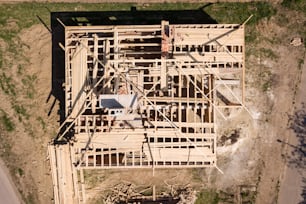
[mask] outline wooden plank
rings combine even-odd
[[[50,160],[51,170],[52,179],[53,185],[54,203],[56,204],[60,204],[59,196],[58,175],[56,159],[55,148],[55,146],[50,144],[48,146],[48,155]]]
[[[192,122],[171,122],[178,127],[191,127],[195,128],[198,127],[209,128],[213,128],[213,124],[211,123]],[[172,127],[170,123],[166,121],[153,121],[147,122],[146,120],[145,125],[151,126],[152,125],[159,127]]]
[[[167,148],[155,148],[153,147],[151,151],[153,155],[154,161],[204,161],[209,157],[214,155],[210,149],[208,148],[200,147],[191,149]],[[149,155],[149,150],[145,147],[144,148],[144,152]],[[150,160],[150,156],[148,159]]]
[[[188,147],[192,146],[201,147],[211,147],[213,144],[213,142],[151,142],[150,144],[156,148],[160,148],[177,147]],[[145,147],[145,144],[144,145]]]
[[[98,60],[97,62],[98,56],[98,40],[97,35],[94,35],[94,51],[93,56],[94,54],[93,65],[92,79],[93,81],[92,86],[94,86],[97,82],[98,65]],[[91,103],[92,108],[92,112],[95,113],[96,111],[96,105],[98,96],[97,95],[97,88],[95,87],[93,92],[92,93],[92,98],[91,96],[92,101],[92,105]]]
[[[87,61],[86,63],[87,57],[87,52],[86,48],[82,47],[82,45],[81,45],[76,49],[76,53],[73,57],[71,65],[72,67],[72,86],[71,84],[72,90],[72,109],[71,118],[75,118],[80,110],[86,98],[85,88],[86,86],[87,66]],[[83,43],[85,44],[88,42],[84,38]]]
[[[198,99],[189,97],[189,99],[186,98],[188,97],[183,98],[179,97],[169,97],[163,96],[165,97],[147,97],[150,101],[155,102],[153,101],[160,102],[169,102],[167,103],[174,102],[187,102],[185,101],[189,100],[189,102],[193,103],[197,102],[198,103],[202,103],[203,100],[206,101],[208,100],[205,98]]]

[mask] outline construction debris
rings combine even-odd
[[[185,189],[179,192],[181,193],[178,195],[179,199],[179,202],[176,204],[191,204],[195,203],[196,199],[197,199],[196,195],[196,191],[195,191],[189,187]]]
[[[300,37],[296,37],[292,39],[290,43],[290,45],[295,46],[295,47],[299,46],[303,44],[303,39]]]
[[[171,195],[167,192],[162,192],[157,195],[156,198],[152,198],[152,195],[144,195],[143,190],[142,192],[138,192],[134,189],[138,188],[133,184],[120,183],[113,187],[113,189],[106,197],[103,201],[103,203],[109,204],[118,203],[144,203],[146,202],[151,203],[155,201],[158,203],[159,202],[164,201],[161,203],[168,203],[187,204],[191,204],[195,202],[196,200],[196,191],[195,191],[189,187],[183,188],[179,188],[174,190],[175,194]],[[152,187],[149,188],[152,189]]]

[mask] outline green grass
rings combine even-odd
[[[192,179],[196,182],[203,182],[203,178],[205,178],[206,177],[205,172],[205,170],[197,168],[192,168],[194,169],[190,169],[190,173],[192,174]]]
[[[269,79],[269,81],[265,81],[262,85],[262,90],[263,92],[267,92],[267,91],[271,90],[272,83]]]
[[[153,194],[153,189],[151,188],[149,189],[145,190],[147,191],[142,192],[142,195],[147,196],[152,196]]]
[[[21,29],[27,28],[35,24],[39,24],[40,23],[37,17],[38,16],[48,25],[50,25],[50,13],[49,11],[53,12],[66,11],[94,11],[117,10],[129,10],[132,4],[94,4],[70,3],[72,4],[66,3],[22,3],[18,4],[4,4],[0,5],[0,25],[5,26],[7,23],[8,19],[15,19],[18,26],[18,29],[14,32],[8,29],[1,30],[0,37],[7,40],[10,40],[18,34]]]
[[[213,190],[206,190],[208,189],[204,190],[198,193],[196,202],[194,203],[197,204],[218,204],[218,203],[220,200],[219,196],[217,192]]]
[[[34,201],[36,200],[33,194],[32,193],[28,195],[27,194],[26,200],[26,204],[33,204],[38,203]]]
[[[12,78],[5,73],[1,73],[3,74],[0,74],[0,87],[4,92],[5,93],[12,96],[16,96],[16,87]]]
[[[270,19],[269,18],[276,14],[276,9],[270,4],[266,2],[254,2],[250,3],[222,3],[214,4],[204,9],[205,11],[220,23],[231,23],[229,24],[238,23],[243,23],[249,16],[253,15],[253,16],[248,23],[248,25],[252,25],[257,24],[259,20],[260,20],[264,18]]]
[[[269,68],[264,68],[268,70],[265,70],[263,71],[258,74],[258,79],[260,80],[259,83],[261,84],[261,88],[263,92],[267,92],[267,91],[271,90],[273,83],[273,76],[270,70],[267,69]]]
[[[0,5],[0,24],[3,28],[0,32],[0,37],[8,41],[12,40],[22,29],[27,28],[35,24],[39,24],[38,16],[48,25],[50,25],[50,12],[69,11],[101,11],[124,10],[130,10],[131,6],[136,6],[138,10],[175,10],[194,9],[198,9],[206,4],[175,3],[175,4],[166,3],[160,4],[148,4],[148,6],[137,6],[137,4],[115,4],[111,3],[105,4],[95,4],[73,3],[21,3],[19,4],[4,4]],[[257,2],[255,3],[219,3],[210,5],[204,9],[209,15],[220,23],[241,23],[245,20],[252,14],[254,15],[249,24],[256,24],[261,18],[268,18],[275,14],[276,10],[269,3],[263,2]],[[9,19],[14,19],[19,28],[13,30],[6,27],[7,23]]]
[[[30,116],[27,112],[26,108],[22,105],[14,104],[13,107],[14,111],[16,112],[19,117],[20,122],[22,120],[22,116],[23,117],[28,120]]]
[[[251,42],[249,43],[256,42],[258,37],[258,33],[256,31],[255,26],[260,20],[265,19],[269,19],[277,13],[275,8],[270,4],[266,2],[252,2],[250,3],[222,3],[214,4],[204,9],[207,13],[219,23],[240,24],[246,20],[252,15],[254,16],[247,23],[245,37],[246,42]]]
[[[242,192],[241,193],[240,195],[243,203],[255,204],[256,196],[256,192],[254,191],[247,190]]]
[[[268,48],[260,48],[259,51],[261,53],[259,53],[261,57],[267,58],[270,59],[275,60],[279,59],[279,56],[272,50]]]
[[[16,172],[19,176],[23,176],[24,174],[24,170],[23,169],[18,167],[16,170]]]
[[[302,59],[298,59],[298,69],[301,70],[302,70],[302,68],[304,64],[304,59],[300,58]]]
[[[105,180],[105,175],[103,171],[99,170],[85,170],[84,173],[85,182],[88,188],[90,189],[96,187],[99,183],[103,182],[104,178]],[[109,171],[108,173],[110,173]],[[102,176],[101,174],[102,172]]]
[[[12,120],[7,114],[4,110],[0,109],[0,120],[1,124],[5,129],[6,131],[11,132],[15,130],[15,125]]]
[[[287,7],[286,8],[295,10],[300,11],[304,13],[305,16],[306,14],[306,1],[304,0],[283,0],[281,4],[283,7]]]
[[[3,53],[0,47],[0,70],[2,68],[3,64]]]
[[[38,116],[40,117],[37,117],[37,121],[39,122],[41,126],[44,131],[46,130],[46,124],[42,117]]]
[[[292,10],[294,10],[301,13],[302,15],[306,16],[306,1],[304,0],[283,0],[281,4],[284,8]],[[297,28],[297,32],[301,37],[305,38],[306,34],[306,28],[305,23],[298,26],[294,24],[292,29],[290,30],[296,30]],[[280,20],[281,25],[288,25],[290,20],[294,22],[294,21],[298,21],[298,19],[295,20],[291,19],[287,21],[281,21],[282,19]],[[304,39],[304,46],[306,49],[306,42]]]
[[[18,64],[17,71],[17,72],[18,75],[22,75],[24,70],[22,65],[20,64]]]
[[[23,79],[22,77],[22,83],[24,86],[25,93],[27,98],[32,99],[34,98],[36,92],[35,89],[35,83],[37,80],[37,75],[35,74],[31,75],[25,75]]]

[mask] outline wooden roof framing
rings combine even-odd
[[[108,26],[65,26],[65,57],[66,61],[65,102],[66,123],[71,124],[68,128],[74,128],[74,147],[73,160],[78,161],[78,168],[108,168],[175,167],[216,166],[216,113],[226,118],[222,109],[229,107],[241,107],[244,100],[244,25],[233,24],[201,25],[172,25],[163,20],[160,25]],[[124,94],[129,95],[133,94],[137,96],[137,106],[125,106],[125,115],[118,117],[111,115],[107,109],[99,105],[99,99],[102,94],[113,95]],[[231,89],[239,87],[240,93],[234,93]],[[168,130],[167,134],[163,134],[163,129]]]

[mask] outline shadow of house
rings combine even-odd
[[[292,150],[288,156],[287,154],[287,160],[289,163],[289,165],[291,165],[303,171],[306,167],[306,110],[304,109],[300,109],[302,110],[297,110],[294,114],[290,119],[291,124],[290,127],[294,132],[296,137],[297,137],[298,142],[295,146],[291,145],[289,146],[293,146]]]
[[[298,204],[305,204],[306,202],[306,178],[303,178],[303,183],[301,197],[303,198],[301,202]]]
[[[286,154],[286,158],[289,164],[289,166],[296,168],[301,172],[305,172],[306,166],[306,111],[304,106],[303,105],[302,109],[296,111],[292,117],[290,119],[290,128],[293,130],[298,141],[296,145],[295,146],[288,144],[293,148],[287,156]],[[306,179],[304,176],[303,179],[302,194],[301,192],[302,201],[298,204],[305,204],[306,202]]]
[[[51,12],[52,47],[52,94],[60,103],[60,122],[62,123],[65,119],[65,99],[63,85],[65,78],[65,52],[59,47],[59,43],[65,46],[65,34],[64,27],[59,23],[58,19],[67,26],[105,25],[143,25],[160,24],[162,20],[167,20],[171,24],[214,24],[218,23],[202,10],[205,6],[195,10],[177,10],[155,11],[154,10],[142,11],[137,10],[133,6],[130,11],[114,11],[92,12]]]

